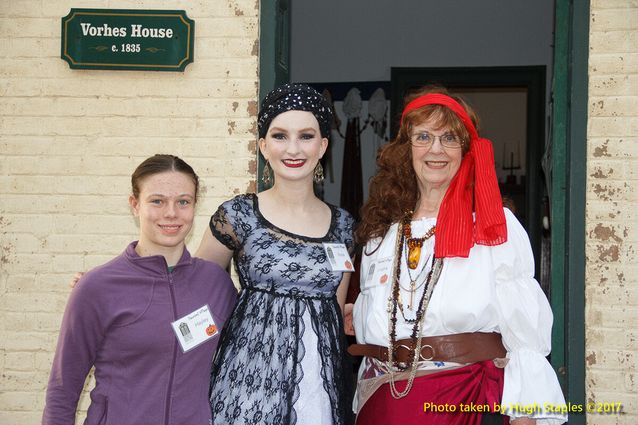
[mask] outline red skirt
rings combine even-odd
[[[452,370],[439,372],[415,378],[412,389],[405,397],[397,400],[392,397],[389,384],[384,384],[367,400],[357,416],[356,425],[405,425],[420,424],[455,425],[480,425],[483,413],[499,413],[502,396],[504,370],[496,367],[492,361],[488,360]],[[405,388],[407,381],[396,381],[396,388],[400,391]],[[508,424],[508,417],[504,416],[504,424]]]

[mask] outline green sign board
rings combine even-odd
[[[188,64],[193,62],[194,46],[194,21],[188,18],[184,10],[126,10],[104,9],[83,9],[73,8],[67,16],[62,18],[61,57],[68,62],[71,68],[86,69],[183,71]]]

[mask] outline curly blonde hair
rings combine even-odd
[[[356,241],[362,245],[377,237],[384,237],[391,225],[401,219],[410,211],[414,209],[420,196],[415,172],[412,163],[412,153],[410,141],[410,135],[413,127],[427,121],[435,122],[438,128],[446,127],[453,131],[462,141],[463,154],[468,153],[469,147],[470,135],[463,123],[452,110],[442,105],[425,105],[427,106],[410,111],[403,118],[396,138],[381,148],[377,155],[377,172],[370,182],[368,199],[361,209],[362,219],[356,230]],[[451,94],[442,86],[426,86],[407,96],[404,100],[404,106],[418,97],[431,93],[437,93],[444,94],[452,98],[465,108],[478,131],[478,118],[474,112],[462,98]]]

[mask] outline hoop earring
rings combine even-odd
[[[313,178],[316,183],[321,183],[324,179],[324,175],[323,168],[320,162],[318,162],[314,170],[314,173]]]
[[[272,179],[271,168],[268,161],[267,159],[262,172],[262,181],[264,185],[269,185],[272,183]]]

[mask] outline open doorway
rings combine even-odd
[[[542,131],[534,140],[542,140],[542,145],[554,143],[553,157],[547,158],[552,165],[554,177],[543,182],[546,173],[537,170],[535,189],[525,190],[525,221],[539,223],[546,212],[542,197],[545,183],[550,188],[553,225],[551,240],[557,250],[550,260],[547,255],[537,259],[541,250],[549,255],[549,236],[543,240],[543,224],[537,227],[541,237],[530,234],[536,256],[537,277],[546,285],[550,281],[541,275],[551,261],[551,298],[555,316],[552,362],[566,388],[571,402],[584,401],[584,327],[582,317],[584,302],[582,265],[584,253],[579,236],[585,229],[574,208],[582,196],[575,177],[581,176],[584,160],[582,149],[574,141],[584,133],[585,125],[572,130],[570,102],[580,99],[587,73],[586,61],[587,43],[588,2],[574,6],[567,0],[545,0],[537,2],[512,2],[463,0],[454,2],[408,1],[399,5],[379,0],[323,1],[298,0],[290,8],[290,63],[288,81],[311,83],[316,86],[373,84],[388,87],[388,138],[392,121],[391,104],[392,68],[455,69],[543,67],[545,86],[534,90],[525,89],[526,96],[543,97],[543,105],[539,113]],[[261,96],[273,86],[264,83],[263,69],[273,63],[261,49],[262,75]],[[530,168],[526,168],[525,187],[532,186]],[[280,0],[261,1],[265,10]],[[262,24],[261,43],[270,36]],[[570,64],[574,57],[581,68],[572,69]],[[531,167],[540,167],[541,159],[538,155]],[[576,416],[569,423],[583,423]],[[361,93],[374,93],[368,89],[360,89]],[[548,246],[539,249],[539,240]],[[532,156],[525,156],[526,167]],[[275,74],[274,67],[266,72]],[[370,100],[363,94],[363,102]]]
[[[326,200],[343,207],[356,215],[360,204],[367,199],[368,180],[375,172],[375,152],[380,144],[391,138],[403,97],[408,89],[430,83],[439,83],[467,97],[490,128],[481,134],[493,140],[502,191],[516,204],[517,215],[529,234],[536,261],[536,277],[549,294],[549,234],[544,233],[542,216],[548,210],[544,201],[547,192],[541,162],[548,140],[547,124],[550,115],[549,92],[553,62],[554,0],[503,3],[496,0],[477,2],[470,0],[447,2],[410,0],[399,5],[379,0],[369,0],[313,2],[309,0],[299,0],[290,7],[290,81],[309,83],[322,91],[326,88],[333,96],[340,126],[334,135],[328,164],[332,174],[323,191]],[[380,88],[388,104],[385,118],[374,117],[371,102]],[[352,96],[358,97],[358,137],[347,134],[352,116]],[[347,139],[357,145],[358,157],[345,149]],[[355,190],[354,202],[344,193]],[[351,177],[352,168],[361,178]],[[502,99],[511,103],[506,107],[501,104]],[[544,246],[547,255],[540,255]]]

